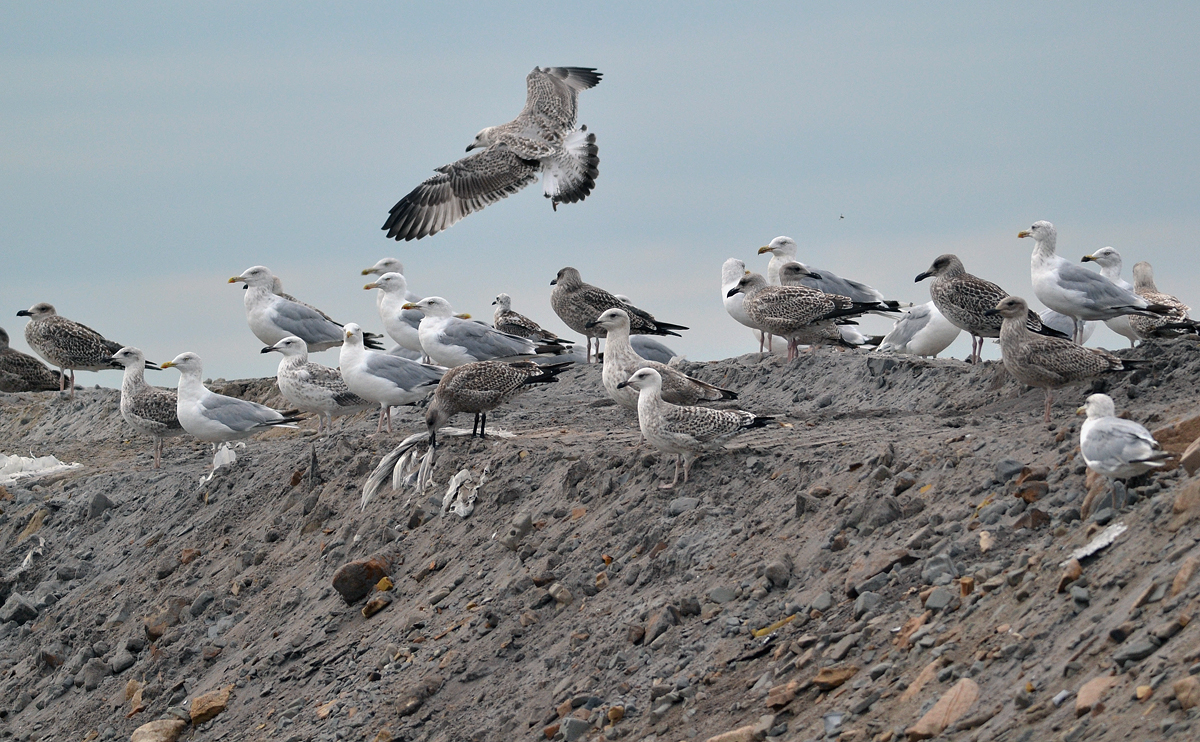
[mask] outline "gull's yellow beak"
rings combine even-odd
[[[168,361],[166,362],[161,364],[160,367],[162,369],[173,367],[175,367],[175,365],[172,361]]]
[[[373,269],[369,268],[368,269],[364,269],[361,271],[361,275],[369,275],[372,273]]]
[[[770,246],[763,246],[758,249],[757,254],[761,255],[765,253],[771,252]]]
[[[1017,236],[1020,238],[1030,237],[1031,233],[1031,232],[1027,230],[1024,230],[1019,232]]]
[[[748,275],[752,272],[748,270],[745,270],[744,273],[744,275]]]
[[[364,290],[367,290],[379,288],[378,283],[374,282],[364,285]]]
[[[1081,415],[1086,415],[1086,407],[1082,406],[1078,407],[1075,414],[1078,416]]]
[[[1093,255],[1085,255],[1081,258],[1081,262],[1087,262],[1094,261],[1095,259]]]
[[[458,314],[454,315],[454,317],[465,320],[467,320],[471,319],[471,315],[468,313],[461,313],[463,314]]]
[[[402,306],[402,309],[418,309],[415,303],[407,302]]]
[[[344,336],[345,334],[345,338],[349,338],[353,336],[353,333],[350,331],[345,331]]]
[[[228,283],[235,283],[240,282],[243,280],[240,276],[236,276],[228,279]]]

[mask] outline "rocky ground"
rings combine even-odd
[[[315,439],[315,421],[251,439],[236,464],[201,485],[212,458],[207,444],[169,440],[162,470],[151,470],[150,445],[122,424],[116,390],[81,390],[73,402],[55,394],[0,395],[0,451],[54,456],[82,467],[0,490],[0,737],[21,740],[353,740],[851,740],[948,739],[975,741],[1193,739],[1200,733],[1200,596],[1200,479],[1179,468],[1115,489],[1088,477],[1078,453],[1079,406],[1091,386],[1060,390],[1052,424],[1043,424],[1041,391],[1023,392],[999,365],[825,351],[792,362],[754,355],[688,366],[698,377],[742,392],[739,407],[778,416],[778,425],[751,433],[695,465],[691,482],[664,493],[673,463],[641,445],[633,415],[606,403],[596,367],[576,367],[488,418],[513,437],[446,438],[427,492],[385,489],[360,511],[366,476],[403,437],[420,429],[418,410],[401,412],[396,435],[373,436],[374,416],[353,417],[330,439]],[[1200,434],[1200,347],[1183,340],[1121,352],[1146,363],[1139,371],[1099,382],[1128,413],[1180,451]],[[488,475],[467,518],[441,511],[447,484],[461,470]],[[224,391],[282,406],[269,379],[224,384]],[[1064,567],[1071,553],[1117,522],[1128,528],[1108,547]]]

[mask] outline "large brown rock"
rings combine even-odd
[[[1176,699],[1179,703],[1181,708],[1185,711],[1195,706],[1200,705],[1200,678],[1190,675],[1176,681],[1173,685],[1173,689]]]
[[[351,604],[368,595],[379,581],[390,573],[391,568],[390,561],[382,557],[373,557],[369,559],[352,561],[342,565],[333,575],[332,584],[347,604]]]
[[[190,710],[192,724],[197,725],[208,721],[214,718],[226,709],[233,685],[228,685],[223,688],[209,692],[193,699]]]
[[[186,727],[186,723],[178,719],[162,719],[147,723],[137,728],[131,735],[130,742],[176,742]]]
[[[849,665],[847,666],[837,666],[821,668],[811,682],[823,690],[828,690],[839,687],[855,675],[859,670],[858,666]]]
[[[1170,424],[1152,431],[1152,435],[1164,450],[1180,455],[1184,453],[1193,442],[1200,438],[1200,413],[1174,421]],[[1174,468],[1179,464],[1178,459],[1166,462],[1165,471]]]
[[[1076,717],[1083,716],[1099,706],[1105,694],[1119,679],[1112,676],[1101,676],[1092,679],[1080,687],[1076,697],[1075,712]]]
[[[953,724],[970,710],[979,697],[979,686],[970,678],[961,678],[959,682],[943,695],[926,714],[905,732],[910,742],[933,738]]]
[[[1173,504],[1174,517],[1168,526],[1168,530],[1173,532],[1178,530],[1200,515],[1200,477],[1192,477],[1178,492]]]
[[[182,612],[190,606],[190,602],[180,597],[171,597],[158,606],[155,612],[144,619],[144,625],[147,636],[152,642],[163,636],[167,629],[180,623]]]
[[[1197,471],[1200,471],[1200,438],[1196,438],[1188,447],[1180,457],[1180,462],[1189,476],[1195,475]]]

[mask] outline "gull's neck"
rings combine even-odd
[[[124,369],[122,384],[122,390],[133,391],[146,385],[144,378],[144,362],[140,365],[128,365]]]

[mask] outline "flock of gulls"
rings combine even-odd
[[[485,437],[488,413],[533,386],[553,382],[574,363],[602,362],[602,388],[617,405],[636,414],[644,441],[675,458],[675,476],[664,490],[686,481],[694,461],[744,431],[773,424],[772,417],[704,405],[738,399],[738,394],[684,374],[672,361],[675,354],[654,337],[678,336],[687,326],[660,321],[625,297],[584,282],[578,269],[564,266],[551,282],[550,307],[565,326],[585,339],[584,351],[514,309],[509,294],[498,293],[491,325],[458,313],[445,297],[412,293],[402,263],[386,257],[360,273],[375,277],[363,289],[377,291],[376,308],[386,336],[366,333],[358,323],[340,323],[283,291],[282,281],[264,266],[254,266],[228,281],[242,284],[247,325],[266,353],[279,353],[277,385],[292,409],[280,410],[214,392],[203,385],[201,357],[188,351],[156,367],[137,347],[121,345],[41,302],[17,314],[29,318],[24,339],[52,368],[8,346],[8,335],[0,328],[0,391],[57,391],[74,396],[74,371],[124,368],[119,411],[131,427],[154,440],[154,467],[159,467],[164,439],[187,434],[218,447],[275,427],[295,427],[305,414],[317,417],[317,433],[331,434],[333,418],[378,408],[377,435],[392,430],[391,408],[424,404],[425,469],[431,468],[440,432],[457,413],[473,413],[472,436]],[[1039,315],[1024,300],[969,272],[955,254],[940,255],[915,280],[928,282],[930,302],[915,306],[888,299],[870,286],[797,260],[797,242],[782,235],[757,251],[771,256],[763,274],[751,271],[738,257],[725,260],[721,275],[722,300],[730,318],[754,331],[760,353],[786,349],[788,361],[825,345],[936,357],[964,330],[973,338],[969,363],[978,363],[985,338],[998,339],[1004,366],[1019,382],[1045,390],[1045,420],[1049,423],[1054,389],[1131,366],[1110,352],[1082,345],[1099,321],[1133,342],[1198,333],[1185,304],[1156,287],[1149,263],[1134,265],[1132,285],[1121,280],[1121,255],[1109,246],[1082,258],[1101,267],[1099,273],[1057,255],[1055,226],[1040,220],[1017,236],[1034,240],[1031,266],[1032,292],[1048,309]],[[527,105],[512,122],[482,130],[466,150],[480,150],[439,170],[395,205],[383,229],[395,240],[421,239],[448,228],[463,217],[516,192],[542,175],[545,196],[557,204],[581,202],[595,186],[599,161],[595,135],[576,125],[578,93],[598,84],[602,75],[589,67],[535,68],[527,78]],[[1142,426],[1115,416],[1113,400],[1099,393],[1087,399],[1080,447],[1089,466],[1108,477],[1127,478],[1161,465],[1165,455]],[[869,339],[857,330],[856,319],[871,312],[896,319],[888,335]],[[143,377],[146,368],[176,368],[180,374],[176,391],[150,386]],[[337,368],[312,362],[308,355],[338,348]],[[385,336],[396,346],[384,351]]]

